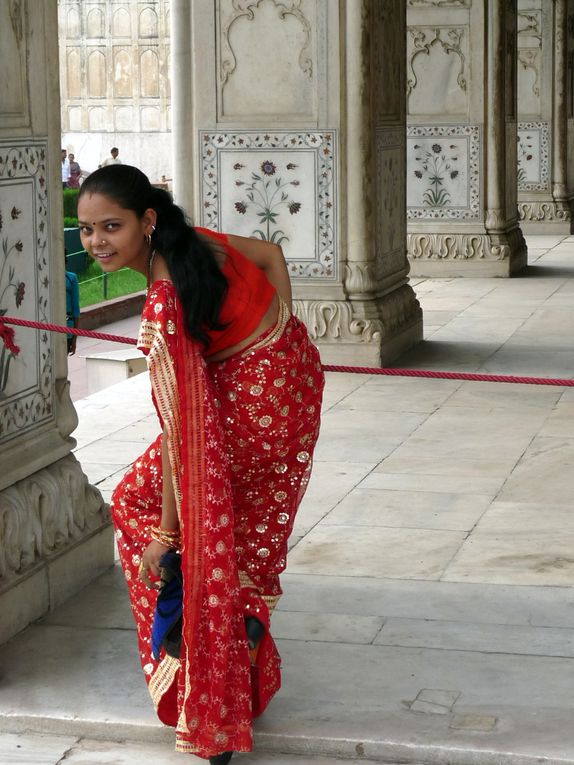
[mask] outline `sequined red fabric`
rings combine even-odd
[[[120,553],[137,627],[141,661],[160,719],[176,728],[176,749],[206,758],[226,750],[249,751],[252,747],[252,719],[262,712],[280,685],[280,659],[269,631],[269,614],[281,593],[279,576],[286,566],[287,541],[310,474],[312,454],[318,434],[323,378],[319,357],[302,324],[294,317],[285,316],[276,327],[245,351],[220,363],[205,365],[198,344],[188,339],[171,282],[156,282],[148,297],[142,318],[142,347],[147,354],[153,391],[161,425],[171,433],[169,448],[183,535],[184,611],[183,646],[180,662],[166,657],[157,664],[151,655],[150,636],[156,595],[139,581],[137,571],[142,552],[150,541],[149,527],[158,523],[161,512],[161,438],[157,439],[133,465],[113,494],[112,509]],[[254,614],[267,628],[255,658],[249,655],[243,617]]]

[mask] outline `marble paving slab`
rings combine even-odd
[[[509,625],[493,625],[414,619],[390,619],[385,620],[384,625],[373,642],[378,645],[429,648],[452,651],[469,651],[481,653],[500,653],[512,655],[532,655],[574,658],[574,629],[566,629]]]
[[[382,526],[404,528],[436,529],[466,531],[472,530],[492,501],[489,496],[478,496],[450,493],[357,489],[350,492],[324,519],[322,525],[361,526]]]
[[[531,626],[535,628],[574,628],[574,590],[558,587],[514,586],[461,582],[379,579],[368,577],[353,577],[292,574],[288,571],[282,578],[284,593],[278,607],[280,611],[303,612],[382,617],[386,620],[396,618],[481,624]]]
[[[574,439],[554,437],[540,437],[535,439],[525,453],[505,484],[499,496],[500,501],[535,503],[543,503],[571,505],[574,494]]]
[[[377,578],[439,579],[466,538],[465,532],[407,528],[335,526],[320,525],[308,533],[290,553],[289,568],[290,573],[334,575],[344,572],[346,576],[371,576]]]

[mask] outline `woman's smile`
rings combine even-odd
[[[146,218],[140,218],[131,210],[125,209],[101,193],[81,195],[78,206],[78,214],[81,240],[85,249],[92,258],[99,263],[104,271],[114,271],[128,267],[146,275],[150,255],[148,242],[146,240],[150,223]]]

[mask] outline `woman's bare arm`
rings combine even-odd
[[[256,265],[265,272],[266,276],[291,311],[292,308],[292,293],[290,280],[282,248],[278,245],[265,241],[234,235],[228,235],[228,241],[231,246],[238,250]]]

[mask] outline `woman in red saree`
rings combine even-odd
[[[279,576],[286,566],[287,541],[310,474],[313,450],[318,436],[323,377],[319,356],[300,321],[290,313],[290,284],[281,249],[271,244],[192,228],[166,192],[151,187],[145,175],[130,166],[116,165],[95,171],[82,186],[78,208],[83,246],[109,272],[128,266],[147,275],[150,287],[143,313],[138,345],[147,356],[153,397],[162,432],[119,483],[112,500],[112,515],[138,633],[140,656],[148,686],[160,720],[176,728],[176,749],[206,758],[214,765],[225,765],[235,751],[252,750],[252,720],[264,710],[280,685],[280,659],[269,629],[270,615],[281,594]],[[180,550],[183,585],[183,619],[178,650],[153,654],[151,640],[161,560],[170,547]]]

